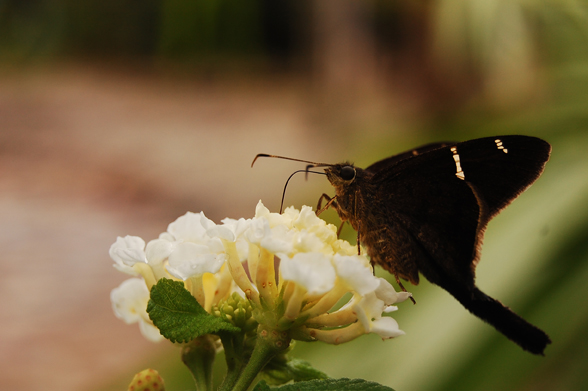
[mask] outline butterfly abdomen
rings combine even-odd
[[[524,349],[535,354],[543,354],[546,347],[551,341],[547,334],[538,328],[529,323],[498,301],[485,294],[476,287],[472,290],[467,292],[452,291],[448,290],[459,302],[473,314],[490,324],[512,341],[516,343]]]

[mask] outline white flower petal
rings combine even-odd
[[[159,235],[159,239],[165,240],[171,242],[175,242],[175,239],[173,235],[168,232],[164,232]]]
[[[295,243],[294,241],[296,233],[285,226],[280,225],[271,229],[269,234],[260,241],[260,246],[275,254],[290,254],[294,251],[294,247]]]
[[[310,232],[320,240],[323,244],[323,246],[330,245],[337,240],[337,227],[331,224],[328,224],[317,216],[315,210],[314,212],[310,206],[303,206],[298,217],[293,222],[293,226],[300,230]]]
[[[166,240],[162,239],[157,239],[150,241],[147,245],[145,251],[148,264],[153,265],[161,264],[164,260],[168,258],[174,248],[174,244]]]
[[[331,245],[335,254],[336,253],[342,255],[357,255],[357,246],[351,245],[349,242],[339,239],[331,243]]]
[[[354,305],[354,310],[357,315],[359,321],[365,330],[366,333],[375,333],[379,335],[384,339],[395,337],[405,333],[399,329],[397,323],[393,318],[387,317],[382,317],[382,313],[388,308],[384,302],[384,301],[377,298],[375,293],[372,292],[362,298],[358,303]]]
[[[206,232],[209,237],[214,238],[218,238],[233,242],[236,240],[236,236],[234,232],[229,228],[224,226],[219,225],[215,225],[214,227],[209,228]]]
[[[183,243],[178,243],[176,247],[169,257],[169,263],[167,267],[168,272],[174,276],[185,280],[191,277],[195,277],[200,276],[206,272],[215,273],[219,271],[226,258],[226,254],[212,254],[208,246],[189,242]]]
[[[296,219],[293,223],[294,226],[299,229],[310,229],[316,226],[325,226],[327,222],[317,217],[315,212],[313,211],[311,207],[307,206],[302,206],[300,213]]]
[[[281,277],[285,280],[292,281],[306,289],[309,294],[322,294],[327,292],[333,288],[335,284],[336,277],[334,268],[331,263],[330,258],[321,253],[299,253],[290,258],[281,259],[280,266]]]
[[[263,239],[271,234],[269,223],[266,218],[253,218],[248,228],[244,234],[244,238],[251,243],[259,245]]]
[[[255,217],[265,217],[269,216],[270,213],[269,209],[265,207],[261,200],[260,199],[258,203],[256,206]]]
[[[337,241],[337,227],[331,224],[318,227],[316,226],[310,230],[313,234],[317,236],[322,241],[327,244],[331,246]]]
[[[282,214],[274,213],[270,213],[267,217],[268,223],[271,228],[279,226],[284,226],[288,228],[292,228],[292,222],[290,218],[289,217]]]
[[[209,239],[206,243],[211,253],[216,254],[220,254],[225,252],[225,249],[222,242],[221,238],[217,237],[216,237]]]
[[[383,313],[389,313],[394,312],[398,310],[398,307],[396,306],[388,306],[384,309]]]
[[[204,215],[204,211],[199,213],[200,217],[202,226],[207,230],[212,228],[217,225],[210,219],[208,218]]]
[[[241,237],[244,233],[250,226],[252,222],[252,219],[247,219],[241,218],[237,220],[226,218],[220,221],[234,233],[237,238]]]
[[[343,283],[352,290],[363,296],[376,290],[380,284],[379,278],[374,277],[372,267],[366,267],[364,260],[365,257],[355,255],[353,256],[344,256],[337,254],[333,257],[333,260],[338,276]]]
[[[113,263],[113,267],[119,271],[129,275],[136,276],[140,275],[139,274],[135,269],[129,266],[123,264],[121,265],[115,263],[114,265]]]
[[[147,322],[141,320],[139,323],[139,327],[142,334],[145,338],[152,342],[159,342],[165,339],[160,333],[159,329],[151,323]]]
[[[113,310],[118,319],[122,319],[125,323],[130,324],[140,321],[144,317],[148,318],[146,311],[147,304],[149,300],[149,291],[144,281],[138,278],[134,278],[123,281],[120,286],[112,290],[110,295]]]
[[[377,334],[383,339],[387,339],[397,337],[405,334],[405,332],[399,329],[399,326],[395,319],[388,317],[383,317],[373,321],[371,327],[372,325],[370,332]]]
[[[326,252],[329,250],[323,241],[315,235],[306,231],[302,231],[294,235],[294,247],[296,252]],[[328,255],[332,254],[332,251],[328,251]]]
[[[408,292],[396,292],[393,286],[386,280],[382,278],[378,278],[379,284],[375,292],[376,296],[380,299],[383,300],[386,305],[391,305],[408,299],[412,295]]]
[[[293,223],[298,217],[300,213],[300,211],[292,206],[288,207],[287,207],[283,213],[283,214],[287,219],[291,223],[288,225],[292,225]]]
[[[112,307],[116,316],[127,324],[138,323],[141,332],[149,341],[158,342],[164,339],[157,328],[150,322],[146,310],[149,299],[149,291],[144,281],[138,278],[133,278],[123,282],[120,286],[111,291],[111,297]]]
[[[358,303],[354,305],[354,310],[358,317],[358,319],[366,330],[366,332],[370,332],[371,328],[372,319],[376,318],[380,318],[385,306],[384,302],[376,297],[375,293],[370,293],[363,297]]]
[[[129,274],[135,274],[132,270],[133,265],[138,262],[146,262],[146,259],[144,251],[145,243],[140,237],[132,236],[125,236],[124,238],[118,237],[115,243],[110,246],[109,254],[115,262],[115,266],[117,269]]]
[[[255,218],[263,218],[267,220],[271,228],[280,225],[284,225],[291,229],[292,223],[291,215],[289,214],[270,213],[269,209],[266,208],[260,200],[257,205],[256,208]]]
[[[207,219],[202,212],[198,214],[191,212],[187,212],[186,214],[178,218],[168,226],[168,231],[176,240],[189,241],[199,243],[206,240],[206,228],[203,223],[207,225]]]

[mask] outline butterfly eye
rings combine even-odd
[[[341,169],[341,178],[344,180],[351,180],[355,178],[356,172],[353,166],[343,166]]]

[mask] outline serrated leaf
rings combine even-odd
[[[277,387],[269,387],[265,381],[259,382],[256,386],[253,391],[320,391],[394,391],[393,389],[374,382],[370,382],[362,379],[351,379],[343,378],[341,379],[336,379],[314,380],[295,383]]]
[[[184,287],[184,283],[163,278],[159,280],[157,284],[152,287],[147,310],[150,318],[163,336],[173,342],[188,342],[200,336],[207,334],[214,334],[220,331],[239,332],[239,328],[206,312],[193,296]]]
[[[260,380],[262,381],[258,382],[252,391],[269,391],[272,389],[264,380]],[[274,387],[274,389],[277,389],[282,387]]]
[[[298,382],[311,380],[318,379],[328,379],[328,376],[324,372],[320,371],[312,366],[309,362],[303,360],[297,359],[291,359],[287,364],[293,376],[293,381]]]
[[[286,362],[271,362],[266,365],[263,372],[264,379],[271,385],[278,385],[283,384],[291,380],[298,382],[319,379],[328,379],[328,376],[324,373],[313,367],[309,362],[298,359],[291,359]]]

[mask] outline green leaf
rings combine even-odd
[[[173,342],[188,342],[202,335],[219,333],[219,331],[240,332],[239,328],[206,312],[192,295],[184,287],[184,283],[163,278],[159,280],[157,284],[152,287],[147,310],[150,318],[163,336]]]
[[[263,370],[264,379],[271,385],[276,385],[283,384],[291,380],[295,382],[305,381],[319,379],[328,379],[328,376],[324,373],[314,368],[309,362],[298,359],[292,359],[285,362],[278,360],[270,361]]]
[[[259,382],[258,382],[254,388],[253,391],[268,391],[272,390],[272,388],[263,380]],[[274,387],[273,389],[277,389],[282,387]]]
[[[288,367],[293,376],[293,380],[296,382],[312,380],[319,379],[328,379],[328,376],[324,373],[315,368],[308,362],[303,360],[297,359],[291,359],[287,364]]]
[[[340,379],[334,379],[314,380],[302,382],[276,387],[269,387],[265,381],[259,382],[256,386],[253,391],[268,391],[272,390],[281,391],[394,391],[393,389],[374,382],[370,382],[362,379],[352,379],[342,378]]]

